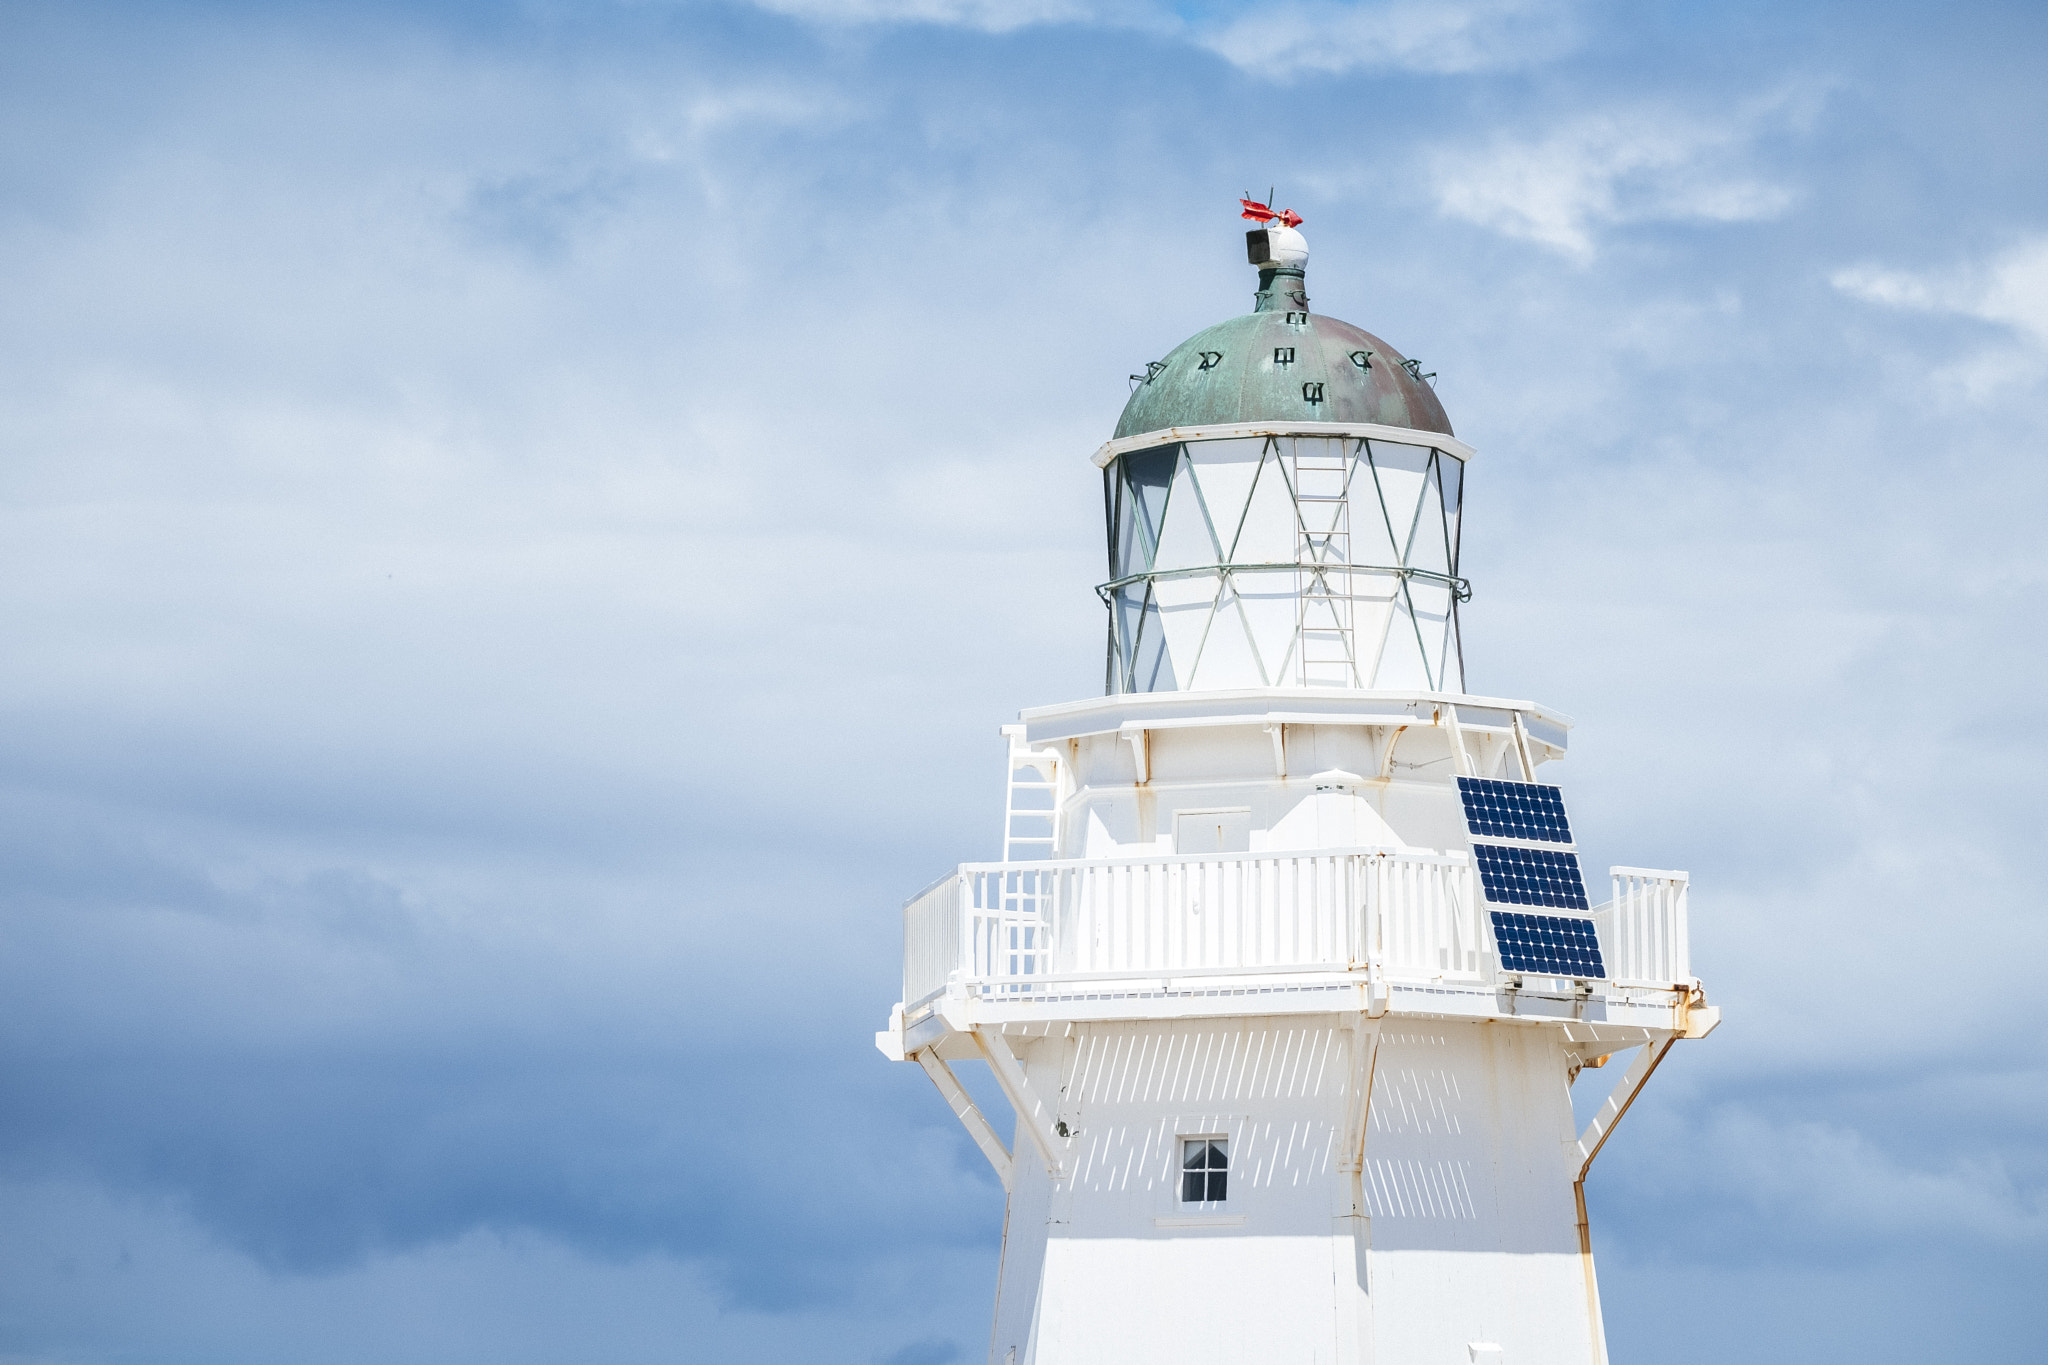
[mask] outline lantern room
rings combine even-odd
[[[1458,609],[1471,593],[1458,565],[1464,470],[1474,452],[1456,439],[1420,365],[1360,328],[1310,312],[1305,273],[1307,247],[1299,232],[1284,226],[1247,233],[1250,261],[1260,272],[1253,312],[1204,330],[1132,378],[1133,392],[1113,439],[1098,451],[1108,524],[1109,579],[1097,588],[1110,614],[1105,690],[1111,693],[1291,687],[1463,692]]]

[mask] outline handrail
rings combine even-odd
[[[1119,577],[1096,586],[1097,595],[1107,603],[1118,589],[1135,583],[1177,579],[1195,576],[1306,570],[1315,573],[1343,572],[1389,575],[1405,580],[1412,577],[1439,583],[1450,588],[1457,601],[1462,603],[1471,601],[1472,588],[1469,580],[1459,576],[1413,566],[1360,564],[1343,561],[1272,561],[1268,562],[1220,562],[1215,564],[1148,570]]]
[[[1047,859],[1006,862],[961,863],[948,875],[1021,870],[1193,863],[1243,862],[1296,857],[1383,856],[1448,865],[1464,865],[1469,859],[1464,852],[1407,848],[1390,845],[1351,845],[1308,849],[1282,849],[1235,853],[1181,854],[1153,853],[1118,857]]]
[[[1313,973],[1339,975],[1363,969],[1325,962],[1263,964],[1252,968],[1234,967],[1189,967],[1168,969],[1067,972],[1044,976],[986,977],[973,978],[972,984],[981,986],[1031,984],[1097,984],[1107,982],[1155,982],[1225,978],[1255,978],[1292,976]]]

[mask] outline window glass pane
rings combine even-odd
[[[1423,484],[1421,510],[1406,560],[1409,566],[1444,573],[1449,572],[1450,560],[1448,521],[1441,502],[1440,469],[1434,466]],[[1438,466],[1448,457],[1438,456]]]
[[[1127,676],[1134,665],[1136,644],[1141,624],[1146,592],[1146,585],[1141,581],[1115,591],[1113,600],[1117,618],[1119,669]]]
[[[1239,529],[1245,518],[1253,484],[1258,476],[1267,443],[1264,438],[1190,442],[1186,447],[1203,499],[1225,558],[1232,558]]]
[[[1447,524],[1447,537],[1449,545],[1450,572],[1456,573],[1457,553],[1459,545],[1458,528],[1462,505],[1461,500],[1463,463],[1450,455],[1439,453],[1438,468],[1443,509]]]
[[[1183,1202],[1221,1202],[1227,1197],[1227,1163],[1228,1141],[1220,1139],[1184,1139],[1183,1144],[1183,1169],[1181,1196]]]
[[[1368,504],[1362,510],[1369,514],[1376,511],[1382,516],[1396,555],[1405,564],[1422,520],[1424,483],[1435,476],[1430,466],[1433,452],[1427,448],[1375,440],[1368,443],[1374,483],[1380,505],[1377,509]],[[1441,536],[1440,510],[1430,509],[1440,524],[1430,529]]]
[[[1218,563],[1222,557],[1220,546],[1212,534],[1202,500],[1196,489],[1191,471],[1183,463],[1172,480],[1163,522],[1159,526],[1152,568],[1161,570],[1197,567]]]
[[[1174,665],[1166,647],[1165,635],[1158,603],[1148,600],[1143,611],[1133,648],[1133,690],[1142,692],[1175,690],[1177,686]]]
[[[1143,570],[1149,562],[1149,553],[1141,543],[1137,528],[1135,504],[1118,465],[1110,471],[1115,477],[1112,482],[1114,510],[1112,520],[1114,539],[1112,547],[1112,578],[1121,578]]]
[[[1290,563],[1295,560],[1298,519],[1287,473],[1276,450],[1260,465],[1246,500],[1242,523],[1236,535],[1231,560],[1240,563]]]
[[[1167,503],[1169,487],[1179,462],[1181,447],[1176,444],[1123,455],[1121,463],[1127,488],[1145,545],[1141,551],[1135,545],[1132,550],[1142,553],[1145,563],[1149,566],[1152,547],[1156,547]]]

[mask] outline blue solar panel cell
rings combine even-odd
[[[1474,836],[1569,844],[1573,840],[1559,787],[1533,783],[1459,777],[1457,783],[1469,830]]]
[[[1566,851],[1477,844],[1472,847],[1486,900],[1496,903],[1582,911],[1590,909],[1576,853]]]
[[[1580,978],[1606,978],[1594,926],[1590,919],[1496,911],[1490,913],[1501,965],[1504,970],[1544,973]]]

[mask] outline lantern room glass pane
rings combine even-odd
[[[1150,567],[1162,529],[1174,473],[1179,463],[1181,446],[1174,444],[1124,455],[1119,461],[1134,534],[1124,549],[1123,558],[1129,566],[1124,572],[1138,572]]]
[[[1140,614],[1132,651],[1132,690],[1144,692],[1178,690],[1174,664],[1166,645],[1166,635],[1158,603],[1148,594]]]
[[[1235,558],[1238,537],[1256,480],[1260,477],[1268,442],[1264,437],[1187,443],[1187,456],[1221,551],[1221,558]]]
[[[1455,575],[1458,556],[1460,523],[1462,508],[1462,485],[1464,464],[1462,460],[1440,451],[1438,455],[1439,480],[1449,548],[1450,572]]]

